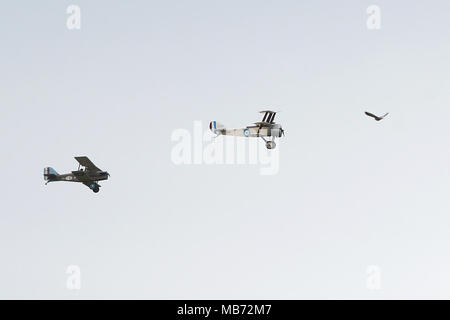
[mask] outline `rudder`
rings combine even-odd
[[[47,181],[48,181],[55,177],[59,175],[54,169],[50,167],[46,167],[45,169],[44,167],[44,180]]]
[[[220,123],[216,121],[211,121],[209,127],[211,131],[215,134],[220,134],[225,128],[225,126]]]

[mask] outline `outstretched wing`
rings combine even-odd
[[[275,111],[266,110],[264,111],[260,111],[260,113],[264,113],[264,115],[262,121],[255,124],[261,125],[264,124],[266,125],[269,125],[273,123],[274,123],[274,119],[277,112]]]
[[[102,170],[95,166],[89,158],[85,156],[80,156],[82,157],[76,157],[74,158],[78,161],[80,165],[85,167],[86,169],[86,171],[102,171]]]
[[[378,118],[377,116],[371,113],[366,111],[365,114],[368,116],[375,118],[375,119]]]

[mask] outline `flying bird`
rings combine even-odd
[[[387,113],[380,117],[375,115],[371,113],[366,111],[365,113],[366,115],[371,117],[375,119],[377,121],[383,120],[389,113]]]

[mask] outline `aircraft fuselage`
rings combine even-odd
[[[85,172],[86,171],[72,171],[72,173],[65,174],[61,174],[50,178],[49,181],[57,181],[78,182],[87,182],[98,181],[107,180],[108,178],[108,173],[105,171],[101,171],[97,173],[94,174]]]

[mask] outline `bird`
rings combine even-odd
[[[377,121],[383,120],[389,113],[387,113],[380,117],[375,115],[371,113],[366,111],[365,113],[366,115],[371,117],[375,119]]]

